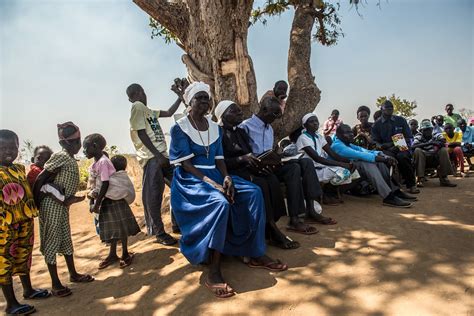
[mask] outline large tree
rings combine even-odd
[[[254,9],[252,0],[227,0],[223,1],[209,0],[132,0],[141,8],[151,16],[151,25],[154,29],[154,35],[164,36],[167,41],[175,41],[185,52],[181,59],[187,68],[189,78],[193,81],[200,80],[210,84],[216,101],[227,99],[234,100],[240,104],[247,116],[258,110],[256,80],[253,65],[247,49],[247,33],[252,21],[260,21],[266,17],[279,14],[291,8],[296,9],[290,35],[290,45],[288,57],[288,78],[290,89],[286,110],[276,129],[277,138],[286,136],[298,126],[301,118],[305,113],[313,111],[320,100],[320,92],[314,80],[310,65],[311,42],[313,38],[326,45],[334,44],[340,34],[338,26],[339,20],[334,6],[321,0],[275,0],[265,1],[263,7]],[[357,6],[359,0],[348,0]],[[312,34],[315,24],[316,20],[316,33]]]

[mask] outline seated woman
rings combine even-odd
[[[223,136],[222,143],[226,166],[230,174],[235,175],[252,182],[259,186],[262,190],[265,204],[266,218],[266,236],[270,243],[283,249],[294,249],[300,246],[298,242],[292,240],[281,232],[276,223],[281,216],[286,216],[287,211],[283,195],[278,178],[274,174],[263,169],[257,170],[258,158],[253,155],[248,136],[244,129],[237,127],[243,120],[243,114],[241,108],[232,101],[225,100],[219,103],[215,110],[215,115],[223,129]]]
[[[303,152],[305,157],[313,159],[317,174],[321,183],[330,183],[333,185],[339,185],[351,183],[352,178],[358,178],[358,173],[354,173],[355,169],[355,166],[351,164],[349,160],[338,155],[333,151],[323,136],[317,133],[319,126],[319,121],[317,117],[314,113],[309,113],[303,117],[302,122],[304,129],[298,139],[296,144],[298,149]],[[324,157],[328,154],[333,160]]]
[[[263,268],[273,271],[284,271],[288,266],[265,256],[265,216],[262,194],[259,187],[238,177],[230,177],[225,166],[222,145],[222,133],[218,125],[206,116],[210,107],[210,88],[206,83],[196,82],[187,87],[184,96],[185,102],[191,106],[187,116],[177,121],[171,130],[170,162],[176,166],[171,187],[171,205],[182,234],[180,242],[180,250],[191,264],[210,263],[210,271],[205,284],[216,296],[221,298],[233,296],[235,291],[223,280],[220,267],[221,255],[250,257],[248,265],[252,267]]]
[[[370,109],[366,106],[360,106],[357,110],[357,119],[359,120],[360,124],[355,125],[352,130],[354,135],[354,144],[361,147],[371,150],[375,148],[375,144],[371,138],[371,131],[373,123],[369,122],[370,114]]]

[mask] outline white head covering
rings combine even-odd
[[[197,93],[203,91],[207,93],[210,97],[210,87],[208,84],[198,81],[200,82],[194,82],[189,85],[185,90],[183,97],[186,104],[187,105],[189,106],[192,99]]]
[[[304,115],[302,119],[302,125],[303,125],[312,117],[317,117],[315,113],[309,113],[305,115]]]
[[[228,100],[224,100],[220,102],[219,103],[215,109],[214,114],[216,117],[218,121],[218,124],[221,124],[222,122],[221,118],[224,113],[231,105],[235,103],[235,102]]]

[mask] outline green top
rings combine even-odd
[[[459,114],[455,113],[453,113],[452,116],[445,115],[444,118],[444,124],[449,123],[453,125],[455,129],[459,125],[457,124],[458,120],[462,119],[462,118]]]

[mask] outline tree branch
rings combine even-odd
[[[185,4],[181,2],[173,3],[166,0],[133,0],[134,3],[172,33],[183,43],[186,41],[188,33],[189,19],[189,12]]]

